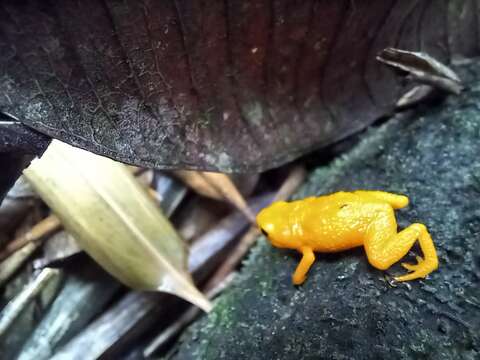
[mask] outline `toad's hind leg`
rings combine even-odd
[[[409,200],[407,196],[390,193],[382,191],[364,190],[359,190],[354,192],[356,194],[362,196],[367,196],[377,200],[378,201],[382,201],[387,203],[391,205],[395,209],[400,209],[408,206]]]
[[[433,242],[426,228],[423,224],[413,224],[398,233],[396,231],[396,222],[392,210],[380,215],[372,224],[367,233],[364,246],[366,251],[369,262],[375,267],[384,270],[386,269],[406,255],[417,239],[425,258],[425,260],[417,256],[418,264],[401,264],[408,270],[413,272],[396,278],[397,281],[406,281],[424,277],[438,268],[438,260]]]

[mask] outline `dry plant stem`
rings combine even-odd
[[[0,264],[0,287],[4,285],[10,278],[41,245],[42,243],[38,241],[28,243],[23,247],[14,253],[6,259]]]
[[[49,282],[53,277],[59,275],[59,271],[55,269],[45,268],[34,280],[34,281],[27,285],[18,296],[6,305],[0,315],[0,337],[4,334],[23,310],[27,304],[31,302]]]
[[[225,279],[227,275],[233,271],[248,251],[250,247],[254,244],[260,233],[256,226],[252,226],[248,231],[241,239],[236,247],[232,251],[226,259],[226,260],[218,269],[210,279],[205,287],[207,292],[211,289],[215,288],[217,284],[221,283],[223,279]],[[292,195],[299,186],[304,182],[306,175],[306,171],[303,166],[296,166],[291,172],[274,197],[274,201],[278,201],[285,200]]]
[[[10,242],[0,253],[0,260],[3,260],[10,256],[10,255],[23,247],[30,242],[39,240],[44,237],[56,231],[60,228],[61,224],[60,220],[54,215],[50,215],[32,227],[32,229],[27,232],[19,237]]]
[[[289,175],[275,195],[274,201],[278,201],[287,200],[298,188],[304,181],[306,177],[307,173],[303,166],[295,166],[291,171]]]

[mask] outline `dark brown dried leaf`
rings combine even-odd
[[[254,222],[254,215],[248,207],[247,202],[239,191],[236,186],[228,175],[219,173],[194,171],[180,170],[175,172],[176,177],[177,176],[195,191],[199,194],[218,200],[226,201],[230,203],[238,209],[252,222]]]
[[[447,64],[452,57],[479,55],[477,0],[429,1],[405,0],[349,1],[280,1],[254,0],[234,2],[215,0],[203,3],[187,0],[141,2],[133,0],[117,1],[105,0],[47,2],[40,0],[4,0],[0,8],[0,66],[2,70],[0,108],[33,128],[74,145],[130,163],[160,168],[183,168],[227,171],[260,171],[280,165],[316,148],[326,145],[362,129],[393,108],[399,96],[405,92],[402,82],[387,69],[378,65],[374,55],[390,46],[425,53]]]

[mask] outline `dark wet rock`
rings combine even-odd
[[[371,130],[354,150],[328,167],[317,168],[295,198],[323,194],[339,190],[378,189],[407,194],[412,205],[396,213],[400,228],[414,222],[424,222],[432,234],[440,260],[440,268],[426,279],[394,285],[390,282],[393,276],[406,271],[397,265],[385,272],[377,270],[369,265],[362,249],[336,254],[319,254],[305,284],[295,288],[291,282],[291,275],[300,258],[292,251],[274,249],[262,238],[252,251],[236,284],[219,299],[213,312],[196,323],[185,335],[181,344],[171,356],[177,359],[480,359],[480,114],[478,104],[480,97],[480,84],[472,80],[467,91],[436,106],[421,109],[411,116],[397,117],[379,128]],[[480,69],[472,65],[461,71],[463,78],[479,78]],[[413,255],[421,253],[416,246],[405,260],[413,260]]]

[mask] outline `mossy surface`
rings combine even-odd
[[[218,299],[212,313],[196,322],[183,337],[180,345],[171,356],[176,359],[464,359],[480,359],[480,106],[480,84],[472,80],[468,90],[458,97],[451,97],[441,104],[420,109],[411,117],[398,117],[367,133],[363,141],[351,152],[328,167],[317,168],[294,198],[323,194],[339,190],[376,189],[407,194],[412,205],[396,213],[400,229],[414,222],[422,222],[428,227],[436,244],[441,266],[425,280],[392,285],[391,278],[406,271],[398,265],[384,272],[369,266],[362,248],[338,254],[319,254],[304,285],[295,288],[291,282],[291,275],[300,258],[294,252],[274,249],[262,238],[251,252],[236,283]],[[471,65],[460,72],[464,78],[478,78],[478,67]],[[411,262],[420,251],[416,246],[405,260]]]

